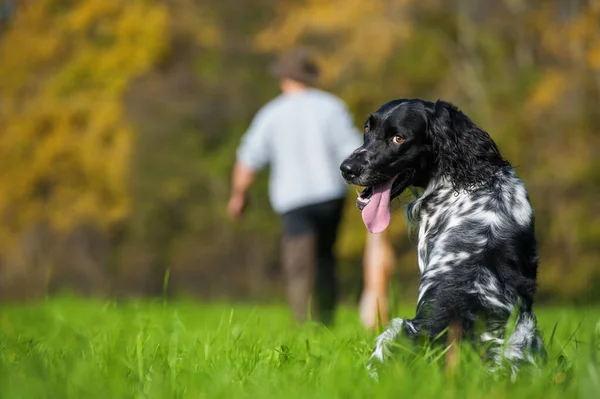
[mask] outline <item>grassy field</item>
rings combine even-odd
[[[207,305],[185,302],[163,304],[159,302],[122,303],[58,299],[42,303],[25,305],[5,305],[0,308],[0,398],[272,398],[382,398],[387,397],[434,398],[600,398],[600,364],[598,360],[600,340],[600,309],[538,308],[538,317],[549,349],[549,362],[541,369],[526,370],[515,384],[502,377],[488,375],[483,366],[463,348],[458,369],[454,376],[444,375],[438,353],[422,350],[412,355],[410,347],[403,350],[397,361],[385,369],[378,383],[371,380],[364,369],[375,335],[360,326],[354,309],[341,309],[334,327],[314,326],[292,327],[287,309],[283,306]],[[402,309],[404,315],[411,316],[412,308]]]

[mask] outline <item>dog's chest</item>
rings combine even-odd
[[[431,270],[435,267],[460,263],[468,258],[467,253],[476,254],[484,250],[492,237],[507,237],[518,231],[532,228],[533,212],[524,186],[513,174],[499,180],[496,188],[484,188],[477,190],[456,192],[446,185],[439,185],[428,194],[426,193],[416,201],[413,211],[419,223],[418,250],[418,261],[421,274]]]
[[[439,192],[427,198],[420,204],[419,213],[418,258],[419,269],[422,274],[431,267],[432,259],[435,259],[435,253],[445,251],[444,247],[449,236],[455,228],[460,226],[464,220],[464,216],[472,212],[474,208],[474,203],[471,197],[465,193],[458,194],[449,190],[440,190]]]

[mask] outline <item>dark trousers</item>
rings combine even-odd
[[[336,263],[334,249],[344,204],[344,199],[338,199],[294,209],[282,215],[283,225],[282,260],[286,286],[287,298],[298,321],[302,323],[306,320],[310,310],[311,319],[320,321],[326,324],[332,323],[337,296],[336,277],[335,269]]]

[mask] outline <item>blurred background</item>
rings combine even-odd
[[[0,0],[0,299],[33,299],[66,291],[93,296],[187,296],[204,300],[273,300],[282,297],[278,248],[280,226],[267,198],[265,172],[251,195],[251,210],[242,224],[230,224],[225,213],[231,169],[239,140],[257,110],[278,93],[277,83],[266,71],[275,54],[301,43],[318,51],[323,73],[321,86],[346,100],[360,127],[366,114],[393,98],[443,99],[454,103],[492,136],[528,186],[535,211],[541,258],[539,302],[590,302],[600,300],[600,0],[426,0],[286,0]],[[347,301],[355,302],[361,289],[363,251],[366,233],[358,211],[348,206],[337,251],[341,254],[342,293]],[[401,209],[396,213],[390,231],[396,255],[397,295],[414,296],[418,272],[414,238],[409,238]]]

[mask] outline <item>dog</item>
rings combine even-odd
[[[486,358],[492,361],[492,370],[508,363],[513,377],[524,362],[536,363],[537,355],[546,357],[543,342],[532,307],[537,285],[538,256],[534,225],[534,215],[527,191],[510,163],[504,159],[491,137],[451,103],[439,100],[435,103],[416,99],[401,99],[388,102],[368,117],[364,125],[364,143],[343,161],[339,168],[347,184],[364,187],[357,199],[357,206],[361,211],[364,224],[370,233],[380,233],[388,227],[391,219],[390,202],[408,189],[420,193],[406,208],[406,218],[419,234],[417,247],[420,278],[415,318],[411,319],[394,318],[377,340],[367,367],[375,378],[380,365],[392,354],[394,343],[403,335],[413,339],[446,337],[453,325],[458,327],[458,335],[485,346]],[[505,337],[508,320],[513,312],[517,315],[513,333]]]

